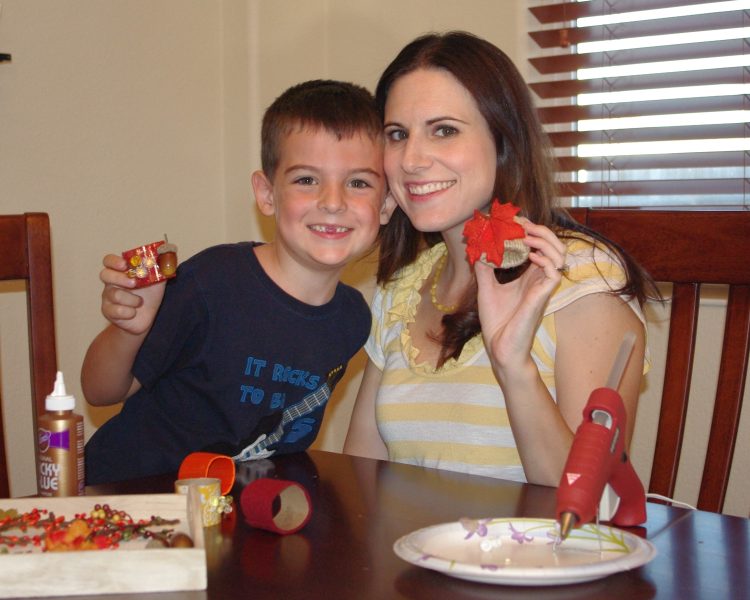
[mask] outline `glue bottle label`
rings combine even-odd
[[[49,413],[40,417],[38,433],[38,488],[41,496],[75,496],[84,494],[84,450],[83,419],[78,415],[67,412]]]

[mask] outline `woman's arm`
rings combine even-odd
[[[629,448],[634,429],[638,400],[642,385],[646,338],[644,325],[621,296],[602,293],[584,297],[560,311],[555,320],[558,340],[555,373],[558,405],[567,423],[575,430],[582,419],[582,411],[592,391],[605,385],[625,334],[630,331],[636,334],[635,344],[618,389],[625,406],[627,417],[625,448]]]
[[[628,331],[636,332],[636,345],[620,388],[628,415],[627,443],[631,436],[642,371],[645,332],[642,323],[619,296],[603,293],[592,294],[575,301],[555,314],[557,341],[555,369],[556,402],[544,384],[531,355],[533,341],[548,302],[561,280],[560,267],[565,264],[567,248],[548,228],[525,222],[526,242],[534,250],[529,257],[533,265],[516,281],[501,286],[496,283],[491,269],[478,263],[475,268],[479,288],[478,301],[484,339],[495,375],[503,391],[511,425],[527,479],[533,483],[557,486],[575,433],[582,417],[582,411],[592,390],[604,385],[624,335]]]
[[[619,297],[601,293],[587,296],[576,301],[555,315],[557,338],[555,369],[556,404],[542,382],[537,370],[531,377],[507,377],[501,382],[511,423],[528,481],[553,486],[558,485],[575,431],[582,420],[582,412],[593,390],[605,384],[622,340],[627,331],[636,333],[636,343],[619,388],[627,414],[626,449],[632,436],[641,381],[645,346],[644,326],[631,309]]]
[[[375,414],[375,401],[383,372],[368,359],[352,413],[350,424],[343,451],[348,454],[378,459],[388,459],[387,449],[378,431]]]

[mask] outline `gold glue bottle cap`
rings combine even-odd
[[[48,411],[64,411],[73,410],[75,407],[75,397],[67,394],[62,372],[57,370],[53,392],[46,396],[45,403],[45,409]]]

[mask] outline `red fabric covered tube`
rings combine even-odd
[[[303,486],[293,481],[265,478],[259,478],[247,485],[242,491],[240,501],[245,520],[251,526],[283,535],[295,533],[304,527],[310,519],[312,512],[312,508],[308,492]]]

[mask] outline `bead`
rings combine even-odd
[[[437,297],[437,287],[448,256],[446,251],[441,257],[438,262],[430,289],[431,301],[435,308],[444,313],[453,313],[457,307],[456,305],[448,306],[439,303]]]
[[[165,253],[160,253],[158,259],[158,263],[163,275],[166,277],[169,277],[175,274],[177,266],[177,257],[175,253],[171,252]]]

